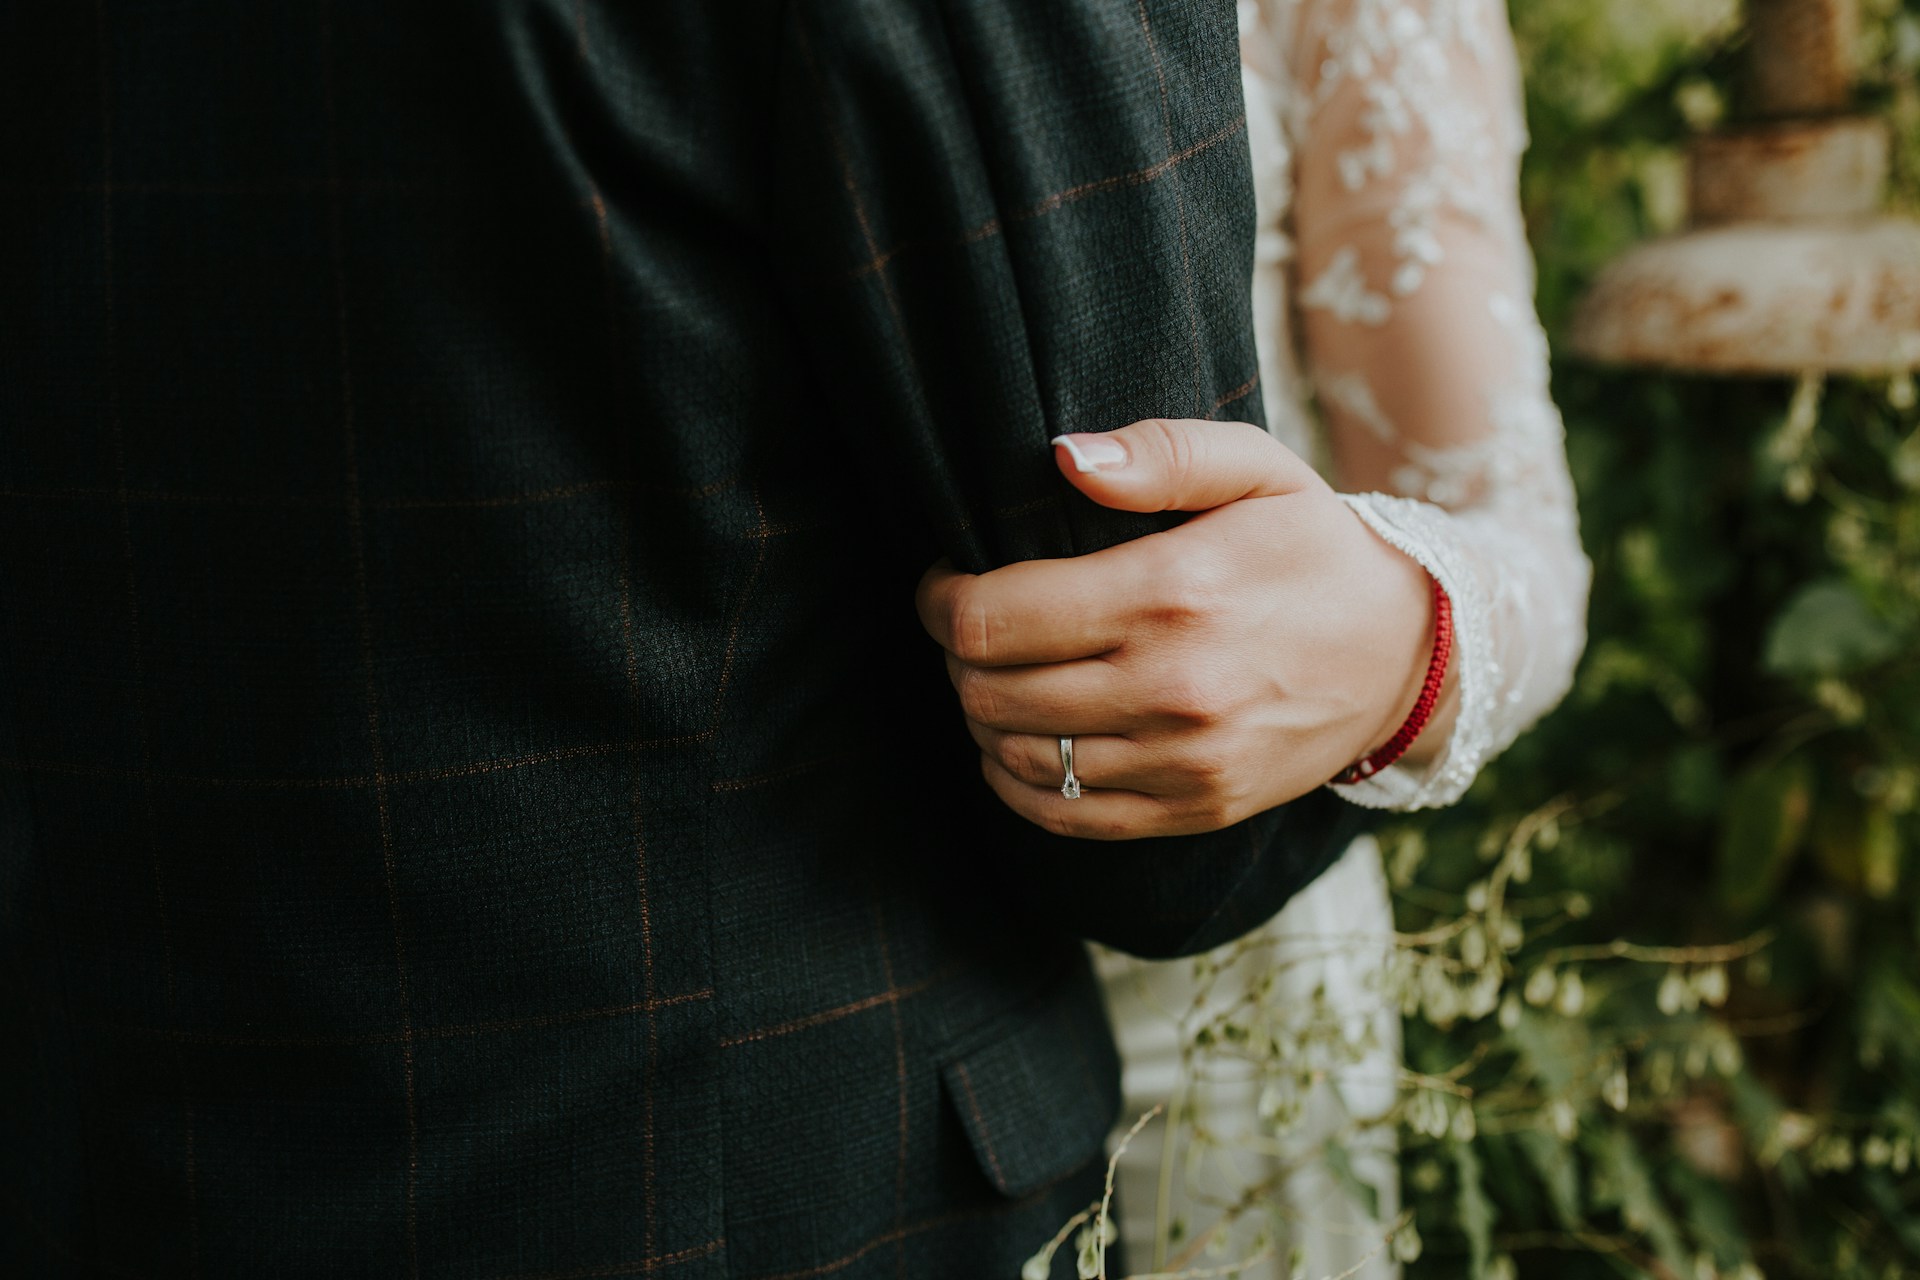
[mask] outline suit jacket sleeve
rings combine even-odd
[[[1048,439],[1063,432],[1108,430],[1150,416],[1261,419],[1249,301],[1254,225],[1234,4],[1221,0],[794,0],[787,12],[774,103],[775,224],[784,291],[835,428],[848,433],[866,492],[906,495],[905,516],[960,568],[978,573],[1015,560],[1079,555],[1166,528],[1175,517],[1116,513],[1085,500],[1056,474]],[[1325,788],[1221,833],[1109,845],[1055,838],[1003,812],[992,853],[1011,897],[1082,935],[1146,956],[1197,953],[1260,924],[1333,859],[1364,818]]]

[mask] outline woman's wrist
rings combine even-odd
[[[1422,731],[1402,756],[1399,763],[1412,768],[1423,769],[1444,755],[1459,714],[1459,685],[1458,666],[1456,662],[1449,664],[1437,701]]]
[[[1417,568],[1424,608],[1418,628],[1417,663],[1391,704],[1386,726],[1372,735],[1370,749],[1331,781],[1340,785],[1350,785],[1371,777],[1396,764],[1420,769],[1443,753],[1458,708],[1458,681],[1452,659],[1454,644],[1453,613],[1449,595],[1438,579],[1397,548],[1389,548],[1398,569]]]
[[[1384,558],[1380,572],[1403,580],[1404,611],[1397,608],[1374,622],[1408,638],[1402,656],[1394,665],[1403,675],[1389,700],[1382,707],[1380,721],[1354,766],[1383,752],[1419,713],[1418,732],[1403,749],[1391,752],[1394,762],[1418,776],[1446,755],[1462,710],[1462,663],[1457,634],[1460,603],[1451,592],[1451,583],[1434,558],[1434,548],[1399,528],[1386,510],[1426,504],[1375,493],[1339,495],[1378,539],[1377,546]],[[1439,690],[1422,713],[1418,710],[1437,667],[1442,677]],[[1441,608],[1446,607],[1447,650],[1443,653],[1435,649],[1443,623]],[[1345,770],[1337,782],[1346,782],[1352,774]]]

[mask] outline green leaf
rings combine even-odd
[[[1899,885],[1902,848],[1895,817],[1885,805],[1876,805],[1868,812],[1862,862],[1864,884],[1869,895],[1883,900],[1892,899]]]
[[[1853,586],[1842,579],[1825,579],[1805,586],[1773,622],[1766,644],[1764,662],[1769,672],[1792,676],[1833,676],[1870,666],[1894,654],[1901,647],[1898,631],[1878,615]]]
[[[1481,1132],[1475,1139],[1476,1150],[1484,1165],[1483,1184],[1503,1223],[1537,1225],[1549,1219],[1552,1211],[1545,1201],[1541,1178],[1520,1150],[1513,1135]],[[1499,1265],[1497,1256],[1492,1268],[1497,1278]]]
[[[1892,1179],[1883,1171],[1875,1170],[1866,1174],[1861,1181],[1882,1218],[1899,1236],[1905,1248],[1916,1256],[1920,1256],[1920,1219],[1916,1219],[1911,1208]]]
[[[1344,1144],[1333,1138],[1328,1138],[1324,1148],[1325,1165],[1339,1186],[1361,1205],[1373,1222],[1381,1221],[1380,1192],[1376,1187],[1359,1177],[1353,1166],[1350,1153]]]
[[[1695,819],[1710,817],[1718,811],[1724,794],[1726,783],[1718,751],[1711,745],[1696,744],[1683,747],[1673,753],[1667,771],[1668,793],[1676,809],[1686,816]]]
[[[1565,1023],[1557,1023],[1529,1011],[1523,1011],[1520,1021],[1509,1034],[1525,1065],[1542,1084],[1549,1095],[1560,1095],[1569,1091],[1581,1064],[1564,1040]]]
[[[1904,1059],[1920,1063],[1920,993],[1904,970],[1911,962],[1904,957],[1883,957],[1866,974],[1856,988],[1860,993],[1860,1037],[1863,1043],[1873,1041],[1892,1048]]]
[[[1734,1115],[1742,1130],[1749,1151],[1764,1151],[1772,1140],[1788,1110],[1770,1089],[1749,1072],[1740,1072],[1729,1078],[1727,1084]],[[1779,1178],[1791,1196],[1804,1195],[1808,1190],[1809,1176],[1797,1153],[1789,1151],[1781,1154],[1779,1162],[1773,1169],[1773,1175]]]
[[[1583,1220],[1580,1203],[1579,1169],[1571,1146],[1543,1129],[1526,1129],[1516,1135],[1518,1144],[1539,1175],[1560,1226],[1570,1230],[1578,1229]]]
[[[1598,1137],[1597,1153],[1619,1191],[1623,1215],[1630,1228],[1645,1235],[1663,1262],[1678,1275],[1690,1274],[1691,1264],[1679,1231],[1661,1199],[1650,1173],[1629,1133],[1625,1129],[1609,1128]]]
[[[1893,897],[1900,880],[1901,841],[1894,815],[1882,804],[1864,801],[1849,790],[1829,799],[1824,796],[1815,816],[1813,843],[1823,870],[1846,888],[1883,900]]]
[[[1718,896],[1735,914],[1748,915],[1770,900],[1786,875],[1805,838],[1813,800],[1814,777],[1807,757],[1797,754],[1777,762],[1761,764],[1744,772],[1730,788],[1722,815],[1718,855]]]
[[[1494,1209],[1483,1184],[1481,1163],[1472,1143],[1454,1143],[1451,1148],[1457,1175],[1457,1204],[1459,1225],[1470,1245],[1470,1280],[1485,1280],[1491,1255],[1491,1235],[1494,1218]]]
[[[1873,993],[1876,999],[1884,1000],[1899,1011],[1900,1019],[1910,1028],[1920,1027],[1920,991],[1899,968],[1897,964],[1882,967],[1876,972]]]
[[[1739,1260],[1752,1252],[1752,1244],[1742,1227],[1739,1210],[1729,1185],[1694,1170],[1683,1160],[1670,1160],[1662,1167],[1662,1176],[1667,1186],[1681,1206],[1695,1246],[1709,1251],[1723,1269],[1723,1275]]]
[[[1916,430],[1907,436],[1890,457],[1891,468],[1897,481],[1908,489],[1920,490],[1920,430]]]

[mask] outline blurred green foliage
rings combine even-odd
[[[1920,477],[1920,424],[1912,381],[1731,380],[1597,369],[1560,355],[1556,377],[1595,575],[1587,656],[1568,702],[1485,773],[1467,803],[1399,830],[1389,844],[1405,934],[1445,927],[1492,887],[1527,933],[1503,962],[1516,987],[1495,1015],[1408,1019],[1408,1066],[1456,1081],[1470,1095],[1477,1125],[1402,1125],[1404,1187],[1424,1245],[1409,1277],[1809,1277],[1867,1280],[1920,1276]],[[1740,107],[1738,9],[1717,0],[1514,0],[1534,140],[1523,186],[1548,330],[1557,333],[1595,270],[1640,240],[1677,229],[1683,210],[1685,138]],[[1920,206],[1920,0],[1864,0],[1862,103],[1896,123],[1895,204]]]

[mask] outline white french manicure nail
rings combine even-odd
[[[1124,446],[1118,441],[1098,433],[1083,433],[1077,435],[1062,435],[1056,437],[1049,443],[1063,447],[1067,450],[1079,472],[1085,474],[1117,469],[1127,464],[1129,456]]]

